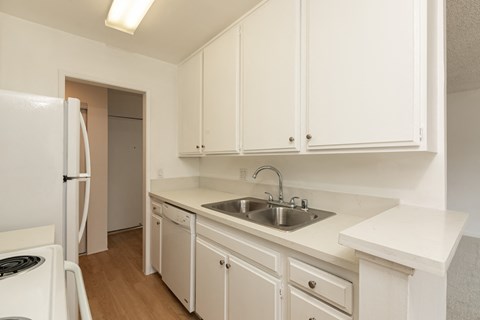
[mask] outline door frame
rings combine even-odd
[[[143,118],[142,122],[143,132],[143,158],[142,165],[143,169],[142,186],[142,211],[143,233],[142,239],[143,243],[142,248],[142,257],[143,271],[146,275],[154,272],[150,262],[150,244],[147,240],[150,236],[150,219],[148,219],[149,198],[148,194],[150,190],[150,125],[151,99],[150,90],[137,84],[117,80],[119,79],[106,78],[64,70],[58,70],[58,96],[64,98],[65,94],[65,82],[67,80],[114,89],[141,94],[143,95]]]

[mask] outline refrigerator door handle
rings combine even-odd
[[[88,136],[85,122],[82,115],[80,115],[80,125],[84,143],[86,172],[79,174],[80,181],[85,181],[86,185],[85,186],[85,194],[83,212],[81,224],[80,224],[78,240],[80,242],[85,230],[88,215],[90,192],[90,187],[91,167],[90,150]]]

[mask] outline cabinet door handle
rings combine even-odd
[[[160,222],[157,221],[156,224],[159,225],[160,225]]]
[[[294,142],[295,141],[294,137],[290,137],[289,140],[290,142]]]
[[[199,149],[200,148],[197,144],[196,147],[196,149]]]
[[[311,318],[308,319],[310,320],[316,320],[316,318],[315,317],[311,317]]]
[[[225,263],[225,261],[224,260],[220,260],[219,263],[222,267]]]
[[[232,268],[231,267],[231,266],[228,262],[226,265],[227,270],[228,269]]]
[[[309,141],[312,137],[312,135],[311,134],[307,134],[306,137]]]
[[[316,282],[312,280],[308,282],[308,286],[312,289],[314,289],[316,286]]]
[[[201,148],[204,149],[205,147],[205,145],[201,145]]]
[[[158,208],[155,206],[154,205],[153,210],[156,210]]]

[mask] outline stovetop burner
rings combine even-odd
[[[20,274],[28,271],[38,267],[44,263],[45,259],[40,256],[36,256],[25,255],[21,256],[15,256],[3,259],[0,260],[0,280]],[[0,318],[1,320],[4,318]]]

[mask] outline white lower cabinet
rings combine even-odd
[[[233,320],[281,320],[280,296],[281,280],[263,271],[231,253],[226,252],[215,245],[197,237],[196,244],[196,313],[205,320],[220,320],[224,319]]]
[[[348,271],[333,266],[323,261],[312,258],[291,250],[202,217],[197,217],[196,226],[196,312],[204,320],[351,320],[358,318],[358,311],[355,307],[358,303],[358,295],[355,287],[358,281],[355,275]]]
[[[338,311],[317,299],[306,294],[301,291],[289,286],[289,292],[290,306],[289,319],[292,320],[352,320],[353,318],[342,313],[343,312]]]
[[[227,254],[214,246],[197,237],[196,242],[196,313],[206,320],[220,320],[225,319],[226,313],[226,270],[225,266],[227,262]]]
[[[150,256],[152,267],[156,270],[161,274],[161,237],[162,221],[162,217],[152,214],[151,217],[151,233],[150,252]]]
[[[280,295],[281,281],[238,258],[231,256],[228,263],[228,287],[227,291],[228,311],[228,320],[263,320],[267,319],[274,320],[280,320]]]
[[[297,286],[309,294],[316,296],[332,305],[349,314],[352,314],[353,310],[353,284],[337,276],[325,271],[300,261],[296,259],[290,258],[288,263],[289,267],[289,281]]]

